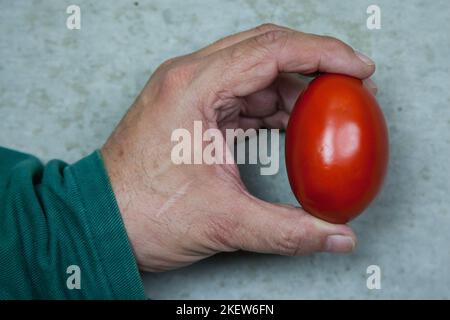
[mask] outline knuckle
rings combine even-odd
[[[349,46],[342,41],[334,37],[330,36],[322,36],[322,38],[324,45],[327,49],[328,50],[334,51],[341,50],[345,50],[349,48]]]
[[[263,58],[270,54],[274,49],[278,49],[284,46],[285,42],[289,36],[289,32],[282,30],[270,30],[272,31],[265,32],[259,35],[252,38],[245,44],[232,47],[230,52],[229,57],[230,64],[235,65],[240,65],[241,62],[246,62],[250,59],[252,60],[256,58],[259,59]]]
[[[236,77],[236,74],[239,74],[244,77],[246,73],[249,72],[263,60],[266,53],[262,51],[259,47],[249,44],[248,46],[244,45],[239,45],[232,48],[231,49],[228,56],[223,59],[225,65],[223,77],[228,83],[228,79],[232,79]]]
[[[227,251],[235,248],[235,237],[236,231],[239,227],[239,222],[231,217],[226,215],[220,214],[214,214],[207,219],[205,231],[208,239],[210,241],[221,250]]]
[[[305,220],[300,223],[291,223],[284,228],[284,231],[281,232],[280,242],[278,243],[278,247],[282,255],[296,256],[302,253],[309,251],[309,245],[312,239],[311,227]]]
[[[177,57],[173,57],[175,58],[170,58],[164,61],[158,68],[160,70],[164,70],[168,69],[178,61],[180,59]]]
[[[259,33],[264,33],[276,30],[279,30],[280,28],[279,26],[272,23],[263,23],[255,28],[255,30]]]
[[[267,48],[274,45],[280,44],[284,44],[284,43],[287,39],[289,32],[284,30],[272,30],[264,33],[256,37],[255,38],[256,43],[263,47],[263,48]]]
[[[281,234],[281,239],[279,244],[278,245],[279,251],[280,249],[281,254],[291,256],[295,256],[298,252],[301,245],[302,239],[298,230],[298,228],[292,227],[290,227]]]
[[[163,87],[170,87],[168,88],[177,87],[187,84],[194,74],[196,69],[196,64],[191,62],[187,62],[183,61],[178,58],[173,58],[175,59],[170,59],[163,63],[160,67],[159,73],[161,85]]]

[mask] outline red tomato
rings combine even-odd
[[[286,134],[286,166],[291,187],[297,199],[305,210],[315,216],[332,223],[345,223],[359,215],[376,196],[382,185],[387,170],[389,149],[387,127],[381,110],[375,98],[363,84],[361,80],[348,76],[333,74],[324,74],[313,80],[299,97],[291,114]]]

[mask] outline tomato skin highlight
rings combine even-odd
[[[363,84],[362,80],[348,76],[335,74],[323,74],[314,79],[297,99],[287,127],[285,145],[286,165],[289,181],[294,194],[304,210],[317,217],[332,223],[346,223],[360,214],[380,192],[387,171],[389,154],[388,132],[383,114],[374,96]]]

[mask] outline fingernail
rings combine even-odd
[[[355,53],[361,61],[362,61],[366,64],[370,66],[376,65],[375,64],[375,62],[370,58],[364,54],[358,51],[355,51]]]
[[[325,245],[325,251],[330,252],[349,252],[353,250],[355,246],[355,242],[352,237],[341,235],[332,235],[327,237]]]
[[[367,79],[365,79],[364,82],[365,86],[375,95],[377,94],[378,90],[378,88],[375,82],[369,78]]]

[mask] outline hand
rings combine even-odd
[[[318,251],[345,252],[353,250],[357,237],[346,225],[334,225],[317,219],[300,209],[289,205],[267,203],[254,197],[247,191],[240,178],[236,164],[212,165],[174,165],[171,160],[172,143],[170,139],[173,130],[179,128],[193,129],[194,120],[201,120],[204,128],[285,128],[293,105],[304,85],[293,73],[310,74],[316,71],[342,73],[365,79],[373,74],[375,67],[372,61],[337,39],[298,32],[274,25],[263,25],[254,29],[227,37],[194,53],[166,61],[153,74],[143,90],[101,150],[117,201],[140,269],[147,271],[163,271],[190,264],[219,252],[241,250],[288,255],[299,255]],[[374,86],[369,80],[368,87]]]

